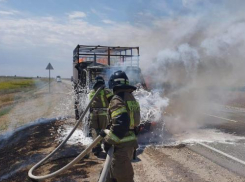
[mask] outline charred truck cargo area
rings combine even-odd
[[[139,58],[140,56],[139,51],[139,47],[131,47],[109,46],[104,46],[96,45],[98,46],[81,45],[77,45],[73,52],[73,75],[74,89],[76,93],[77,98],[75,102],[75,106],[76,118],[78,118],[82,111],[80,107],[81,103],[79,101],[81,97],[80,93],[88,93],[92,86],[96,77],[100,75],[104,78],[106,86],[111,89],[111,86],[107,84],[112,73],[116,71],[121,70],[125,71],[129,78],[129,81],[131,85],[141,84],[143,88],[147,89],[146,84],[142,75],[141,70],[139,66]]]

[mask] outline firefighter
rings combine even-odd
[[[105,129],[108,124],[107,119],[107,109],[109,105],[110,99],[111,99],[113,95],[109,89],[103,88],[100,92],[96,97],[92,103],[90,109],[89,121],[90,135],[94,140],[98,135],[99,133],[102,129]],[[99,76],[98,75],[95,79],[95,84],[93,85],[93,89],[90,93],[89,95],[89,99],[91,100],[97,90],[98,89],[105,84],[103,77]],[[98,156],[102,150],[101,145],[101,143],[100,143],[91,151],[95,154],[94,155]]]
[[[129,81],[127,75],[122,71],[116,71],[111,77],[109,81],[109,85],[113,88],[113,96],[110,102],[108,110],[109,127],[110,131],[105,138],[105,142],[104,146],[106,151],[110,148],[111,145],[114,145],[114,152],[110,170],[110,172],[107,178],[107,182],[133,182],[134,175],[133,168],[131,162],[133,155],[134,150],[138,147],[136,136],[134,131],[135,127],[139,125],[140,121],[140,110],[139,103],[135,99],[132,92],[136,90],[136,87],[129,85]]]

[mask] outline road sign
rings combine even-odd
[[[53,70],[53,68],[51,64],[49,63],[46,68],[46,70]]]
[[[46,70],[49,70],[49,94],[50,92],[50,70],[53,70],[54,69],[51,64],[52,63],[49,63],[46,68]]]

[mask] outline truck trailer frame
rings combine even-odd
[[[75,102],[75,109],[76,117],[78,118],[82,111],[79,106],[81,101],[81,98],[91,90],[94,83],[94,79],[98,76],[102,76],[105,80],[106,86],[109,88],[108,81],[112,73],[116,71],[121,70],[125,71],[129,78],[129,84],[134,85],[139,83],[144,87],[146,87],[144,80],[141,73],[141,69],[139,67],[139,60],[140,56],[139,51],[139,47],[129,47],[111,46],[89,45],[77,45],[73,52],[73,80],[76,97]]]

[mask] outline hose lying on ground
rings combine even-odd
[[[92,99],[90,101],[88,105],[77,122],[72,130],[65,139],[59,146],[43,159],[32,167],[28,172],[28,176],[33,179],[38,180],[43,180],[48,178],[57,176],[57,175],[71,167],[71,166],[75,164],[80,160],[94,148],[98,142],[99,142],[104,138],[100,136],[99,136],[82,152],[72,161],[62,168],[50,174],[49,174],[42,176],[37,176],[33,175],[33,171],[39,167],[52,156],[56,152],[64,145],[74,132],[78,126],[85,116],[86,113],[90,107],[95,98],[98,94],[103,88],[105,86],[101,86],[96,92]]]

